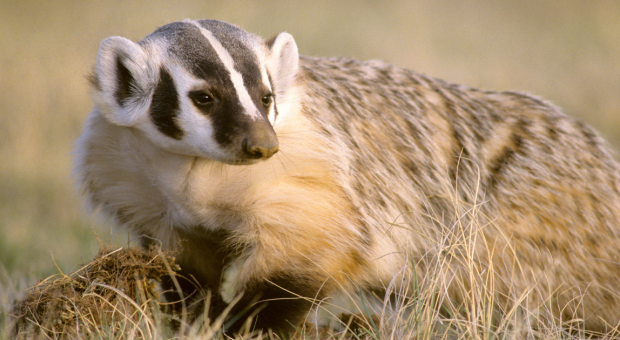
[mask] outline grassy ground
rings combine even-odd
[[[71,169],[72,145],[91,106],[85,78],[94,62],[99,42],[107,36],[120,35],[137,40],[165,23],[186,18],[216,18],[234,23],[267,37],[284,30],[293,34],[302,54],[320,56],[347,56],[362,59],[382,59],[431,75],[477,87],[527,91],[549,99],[598,129],[617,149],[620,144],[620,1],[525,1],[506,2],[441,0],[420,2],[408,1],[374,2],[370,1],[254,2],[237,1],[217,2],[121,1],[89,2],[51,1],[0,1],[0,313],[29,285],[58,271],[71,272],[82,262],[88,261],[99,248],[98,237],[105,242],[125,243],[123,232],[111,237],[110,226],[87,219],[80,210],[80,201],[72,186]]]
[[[541,291],[509,292],[495,288],[502,285],[503,274],[496,273],[492,260],[494,252],[508,253],[508,249],[495,250],[493,245],[487,244],[482,232],[488,225],[477,206],[465,205],[454,199],[453,203],[461,218],[456,224],[440,228],[440,235],[419,235],[434,239],[437,249],[430,250],[421,258],[406,264],[395,272],[394,279],[386,285],[385,297],[348,291],[335,299],[331,297],[320,301],[310,300],[317,306],[305,322],[298,324],[294,339],[398,339],[457,340],[534,339],[543,340],[620,339],[620,331],[614,328],[603,334],[585,331],[577,310],[574,315],[567,313],[558,314],[553,299],[536,306],[527,296]],[[70,339],[79,338],[132,340],[137,339],[228,339],[223,333],[228,308],[219,317],[209,320],[204,312],[193,322],[188,322],[197,306],[187,299],[181,313],[169,314],[159,300],[154,280],[178,270],[173,258],[153,247],[148,250],[140,248],[104,248],[91,262],[70,275],[56,275],[36,284],[12,312],[20,317],[17,323],[18,339],[44,338],[48,339]],[[488,256],[473,256],[482,244],[487,245]],[[248,339],[251,328],[247,328],[238,338]],[[516,268],[521,267],[520,259],[512,254],[516,262]],[[522,274],[517,270],[510,275],[517,278]],[[273,339],[259,334],[254,339]],[[558,305],[560,310],[573,305],[574,301],[565,306]],[[422,269],[426,275],[418,276]]]

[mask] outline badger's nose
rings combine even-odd
[[[256,159],[268,159],[279,150],[279,146],[277,140],[275,140],[275,143],[253,143],[248,139],[244,139],[242,144],[243,152],[251,158]]]
[[[265,160],[269,158],[279,150],[279,145],[276,133],[270,123],[266,120],[262,121],[256,121],[252,123],[246,138],[243,139],[241,147],[243,152],[247,158],[256,159],[261,159]]]

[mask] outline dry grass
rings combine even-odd
[[[493,269],[493,245],[485,243],[482,231],[488,226],[479,222],[486,220],[476,204],[467,205],[454,200],[458,221],[453,225],[443,225],[440,235],[420,235],[433,245],[423,257],[400,269],[385,289],[385,296],[379,296],[368,293],[343,292],[341,296],[318,301],[307,322],[298,326],[299,332],[294,339],[359,339],[484,340],[507,339],[571,340],[595,338],[602,339],[620,339],[620,330],[615,329],[606,334],[599,334],[586,331],[580,319],[563,320],[544,306],[531,307],[527,303],[527,295],[534,292],[524,292],[519,295],[500,292],[497,285],[502,279]],[[186,311],[178,316],[161,312],[165,304],[160,301],[154,282],[178,269],[172,257],[155,250],[104,248],[92,261],[71,275],[58,275],[39,282],[28,290],[25,298],[14,305],[11,314],[18,319],[12,323],[19,334],[16,338],[66,339],[83,338],[110,339],[225,339],[222,330],[227,311],[216,320],[200,319],[191,323],[192,318]],[[265,339],[274,337],[268,334],[251,335],[247,333],[237,338]],[[487,256],[474,255],[481,246],[488,251]]]
[[[91,107],[86,77],[94,63],[99,41],[114,34],[139,39],[160,25],[184,18],[216,18],[239,24],[248,30],[267,36],[286,30],[294,35],[303,55],[347,56],[363,59],[378,58],[431,75],[477,87],[527,91],[547,98],[601,130],[614,145],[620,145],[620,61],[620,5],[616,0],[545,2],[536,1],[502,2],[444,0],[412,3],[407,1],[379,2],[338,1],[288,2],[267,1],[261,2],[182,2],[152,1],[148,3],[115,1],[93,2],[54,1],[56,2],[0,1],[0,187],[0,261],[11,276],[27,277],[51,275],[55,271],[51,253],[62,270],[73,268],[96,253],[98,245],[92,225],[80,211],[80,199],[74,193],[71,177],[71,152],[83,121]],[[94,228],[100,236],[109,234],[109,226],[100,224]]]

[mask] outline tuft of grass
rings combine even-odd
[[[159,295],[155,282],[165,275],[172,274],[178,267],[174,265],[174,258],[168,253],[163,253],[154,247],[147,250],[139,248],[111,248],[103,247],[92,261],[70,275],[60,274],[44,279],[28,289],[23,299],[15,303],[9,313],[11,319],[11,337],[20,339],[33,338],[49,338],[60,339],[84,337],[93,337],[105,339],[115,339],[152,338],[161,328],[162,320],[167,320],[160,311]]]

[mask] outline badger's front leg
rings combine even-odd
[[[219,295],[222,272],[229,259],[228,252],[225,241],[228,235],[226,231],[210,231],[200,226],[192,228],[175,228],[175,237],[177,244],[172,245],[177,251],[175,257],[180,269],[174,279],[170,276],[162,277],[162,285],[166,301],[172,303],[172,307],[178,312],[182,312],[183,306],[190,311],[192,320],[205,310],[204,301],[204,294],[210,292],[212,307],[209,317],[215,317],[224,304],[221,300]],[[153,243],[158,244],[153,238],[142,237],[142,246],[147,247]]]
[[[249,325],[249,331],[261,330],[265,332],[269,330],[280,336],[286,336],[294,333],[315,302],[324,298],[327,294],[327,287],[323,286],[323,281],[319,278],[282,272],[276,272],[263,279],[257,278],[249,280],[242,289],[242,297],[234,306],[228,314],[225,332],[231,335],[244,332],[244,325]]]
[[[235,255],[227,272],[226,281],[223,285],[224,296],[227,301],[234,301],[235,297],[241,296],[226,316],[225,330],[227,334],[245,333],[244,325],[249,325],[249,331],[271,331],[278,335],[288,336],[294,333],[312,307],[341,287],[345,287],[358,278],[366,263],[361,251],[352,247],[353,242],[343,243],[326,233],[316,233],[313,238],[308,234],[301,236],[295,233],[280,233],[285,228],[262,227],[258,233],[249,238],[247,243],[240,239],[235,240],[237,244],[244,244]],[[300,230],[308,231],[310,226],[304,226]]]

